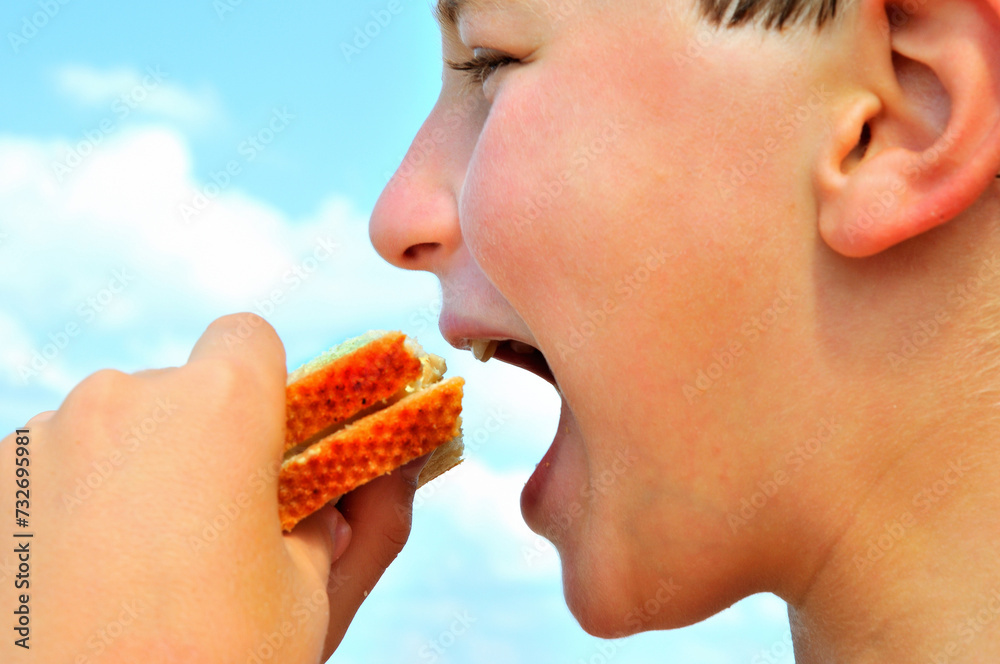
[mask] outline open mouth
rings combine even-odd
[[[514,340],[477,339],[470,342],[470,348],[477,359],[485,362],[492,358],[526,370],[542,378],[554,386],[557,386],[556,380],[543,354],[536,348],[528,344]]]

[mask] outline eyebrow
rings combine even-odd
[[[453,26],[457,25],[460,14],[467,8],[482,4],[481,0],[438,0],[437,6],[434,13],[439,23],[443,26]]]
[[[439,24],[443,26],[448,25],[455,25],[462,0],[438,0],[434,14]]]
[[[443,22],[454,23],[458,12],[459,0],[438,0],[438,2],[434,13],[439,22]]]

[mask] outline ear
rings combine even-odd
[[[855,58],[848,72],[851,91],[833,117],[833,130],[822,153],[816,174],[820,233],[826,243],[837,252],[852,257],[870,256],[951,220],[975,202],[1000,173],[1000,2],[996,0],[906,0],[902,6],[883,0],[859,0],[856,19],[837,29],[847,29]]]

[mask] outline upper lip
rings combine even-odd
[[[479,339],[501,341],[494,356],[498,360],[519,367],[537,375],[556,386],[556,380],[542,352],[531,341],[468,319],[462,319],[449,314],[442,314],[440,321],[440,330],[446,341],[455,348],[461,350],[469,350],[473,341]],[[509,341],[519,342],[535,349],[534,353],[523,354],[515,352],[510,346]]]

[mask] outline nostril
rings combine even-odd
[[[436,249],[441,246],[440,243],[421,243],[410,246],[403,253],[404,258],[411,261],[419,258],[424,255],[431,253]]]

